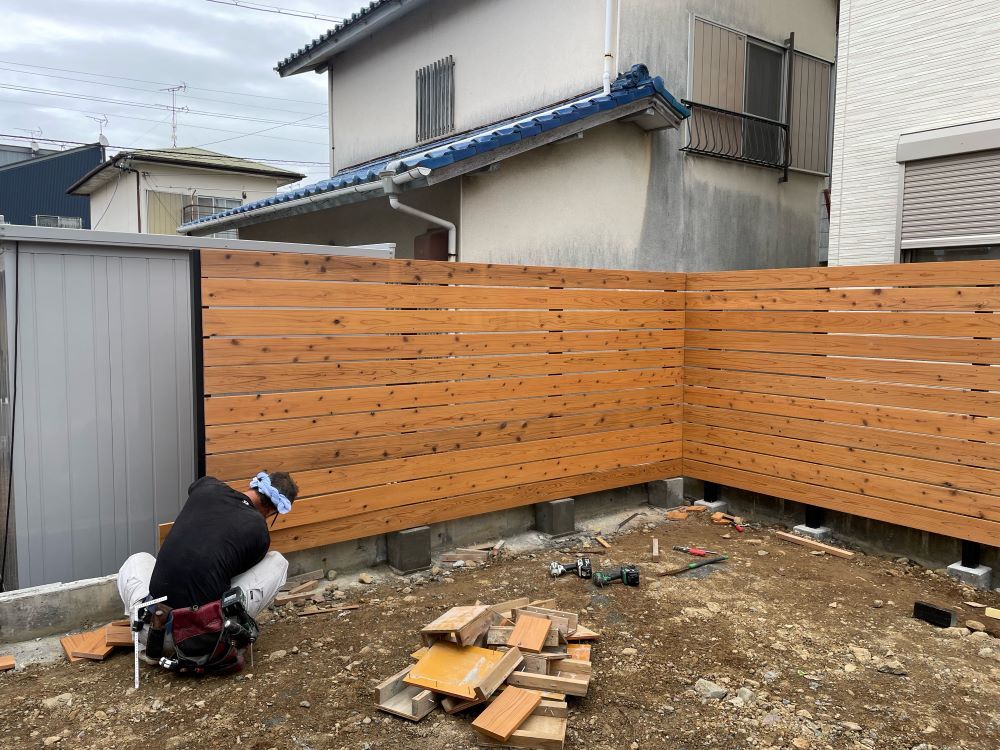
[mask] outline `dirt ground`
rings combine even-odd
[[[146,748],[232,748],[298,750],[337,748],[476,748],[480,743],[466,716],[448,717],[439,710],[417,724],[376,712],[371,687],[407,664],[419,627],[452,605],[500,601],[520,596],[557,599],[559,608],[580,611],[582,622],[604,634],[593,655],[594,675],[587,698],[572,699],[566,748],[621,750],[625,748],[868,748],[877,750],[1000,747],[1000,639],[961,628],[939,629],[911,618],[914,600],[926,600],[957,608],[962,622],[972,619],[999,626],[963,601],[1000,606],[1000,594],[976,592],[909,563],[859,554],[852,560],[816,555],[755,528],[741,535],[698,518],[643,527],[646,518],[632,523],[630,533],[613,537],[613,548],[594,564],[638,563],[644,575],[639,590],[616,586],[601,591],[576,578],[550,579],[546,563],[561,556],[553,550],[512,556],[487,566],[400,578],[380,569],[374,586],[350,586],[358,577],[340,580],[342,601],[361,604],[359,610],[299,618],[290,606],[264,616],[255,667],[234,678],[182,678],[145,666],[140,691],[131,690],[132,654],[123,652],[104,662],[34,666],[0,676],[0,748],[66,746],[82,750]],[[656,535],[664,551],[677,544],[702,544],[732,555],[732,561],[706,569],[710,575],[656,578],[654,572],[693,559],[670,551],[659,564],[649,563],[650,536]],[[705,697],[693,688],[701,677],[729,692],[723,699]]]

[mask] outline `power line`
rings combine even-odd
[[[20,86],[8,84],[0,84],[0,89],[4,89],[23,92],[106,103],[164,111],[170,111],[171,107],[165,104],[147,103],[101,97]],[[243,121],[277,125],[290,125],[280,121],[251,117],[243,115],[235,115],[218,112],[188,109],[185,113],[195,115],[217,117]],[[295,127],[326,130],[326,126],[318,125],[298,124],[302,122],[296,120]],[[303,119],[311,119],[325,115],[325,113],[319,113]]]
[[[253,132],[238,135],[201,144],[197,147],[202,147],[227,142],[249,136],[257,136],[262,133],[274,130],[284,126],[282,125],[276,125]],[[288,124],[293,125],[302,120]],[[307,120],[311,118],[303,118]]]
[[[170,154],[182,156],[186,155],[203,159],[231,159],[235,158],[265,163],[295,164],[321,166],[328,166],[327,162],[301,160],[293,160],[227,155],[216,155],[184,150],[184,148],[169,150]],[[76,146],[95,145],[91,143],[41,137],[21,136],[5,133],[0,133],[0,138],[22,140],[33,140],[42,142]],[[108,145],[108,149],[123,151],[157,151],[146,147],[117,145]],[[141,155],[137,158],[141,161]]]
[[[120,84],[102,84],[98,82],[75,77],[21,70],[0,66],[0,70],[9,72],[77,82],[93,85],[109,85],[117,88],[155,94],[165,90],[162,88],[154,90]],[[203,101],[209,101],[219,104],[232,104],[236,106],[245,106],[238,102],[223,100],[216,97],[200,97],[187,94],[177,93],[185,98]],[[273,107],[264,107],[257,105],[253,109],[283,112],[287,114],[308,114],[310,113]],[[173,83],[166,88],[172,88],[178,85]]]
[[[164,82],[105,74],[48,66],[43,66],[12,61],[0,60],[0,64],[10,65],[41,70],[52,70],[60,72],[73,73],[101,78],[144,83],[156,86],[167,86],[172,85],[176,82]],[[190,86],[191,90],[203,91],[257,99],[271,99],[271,100],[305,104],[316,104],[311,101],[252,94],[245,94],[228,90],[220,90],[202,87]]]
[[[346,19],[319,15],[311,12],[277,7],[243,0],[206,0],[209,2],[247,10],[275,13],[295,17],[312,19],[335,23],[343,22]]]
[[[203,125],[198,125],[187,123],[184,127],[188,129],[198,129],[231,134],[240,137],[253,135],[265,139],[276,140],[322,146],[327,146],[327,142],[319,142],[282,136],[257,135],[261,131],[246,133]],[[164,124],[171,118],[169,113],[165,118],[157,119],[140,117],[133,115],[126,115],[111,111],[110,116],[114,118],[132,120],[151,123],[157,125]],[[88,115],[101,115],[110,113],[75,109],[49,104],[38,104],[38,108],[57,110]],[[6,102],[24,104],[24,100],[16,99],[8,99],[0,97],[0,102]],[[143,136],[149,133],[153,128],[144,132]]]

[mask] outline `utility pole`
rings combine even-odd
[[[178,91],[185,91],[187,87],[185,82],[181,81],[179,85],[161,89],[161,91],[169,91],[171,94],[171,140],[173,148],[177,146],[177,115],[178,109],[176,105],[176,96]],[[181,110],[186,111],[187,107],[182,107]]]

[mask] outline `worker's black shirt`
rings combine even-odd
[[[153,598],[167,596],[166,604],[173,609],[205,604],[219,600],[224,592],[231,588],[231,579],[261,561],[269,548],[269,533],[265,519],[249,502],[247,496],[213,477],[202,477],[190,486],[188,499],[174,523],[159,552],[150,582],[150,593]]]

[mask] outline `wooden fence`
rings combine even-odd
[[[293,471],[302,493],[293,513],[280,519],[271,535],[275,549],[288,551],[680,474],[683,276],[678,274],[540,268],[204,250],[201,256],[203,316],[206,453],[207,471],[242,488],[258,469]]]
[[[1000,367],[1000,261],[688,274],[684,390],[684,475],[969,540],[1000,546]]]
[[[692,477],[987,544],[1000,542],[1000,261],[681,274],[485,265],[205,250],[201,256],[207,471],[242,489],[258,469],[293,471],[303,491],[293,513],[279,520],[272,537],[277,550],[294,550],[552,499],[676,476]]]

